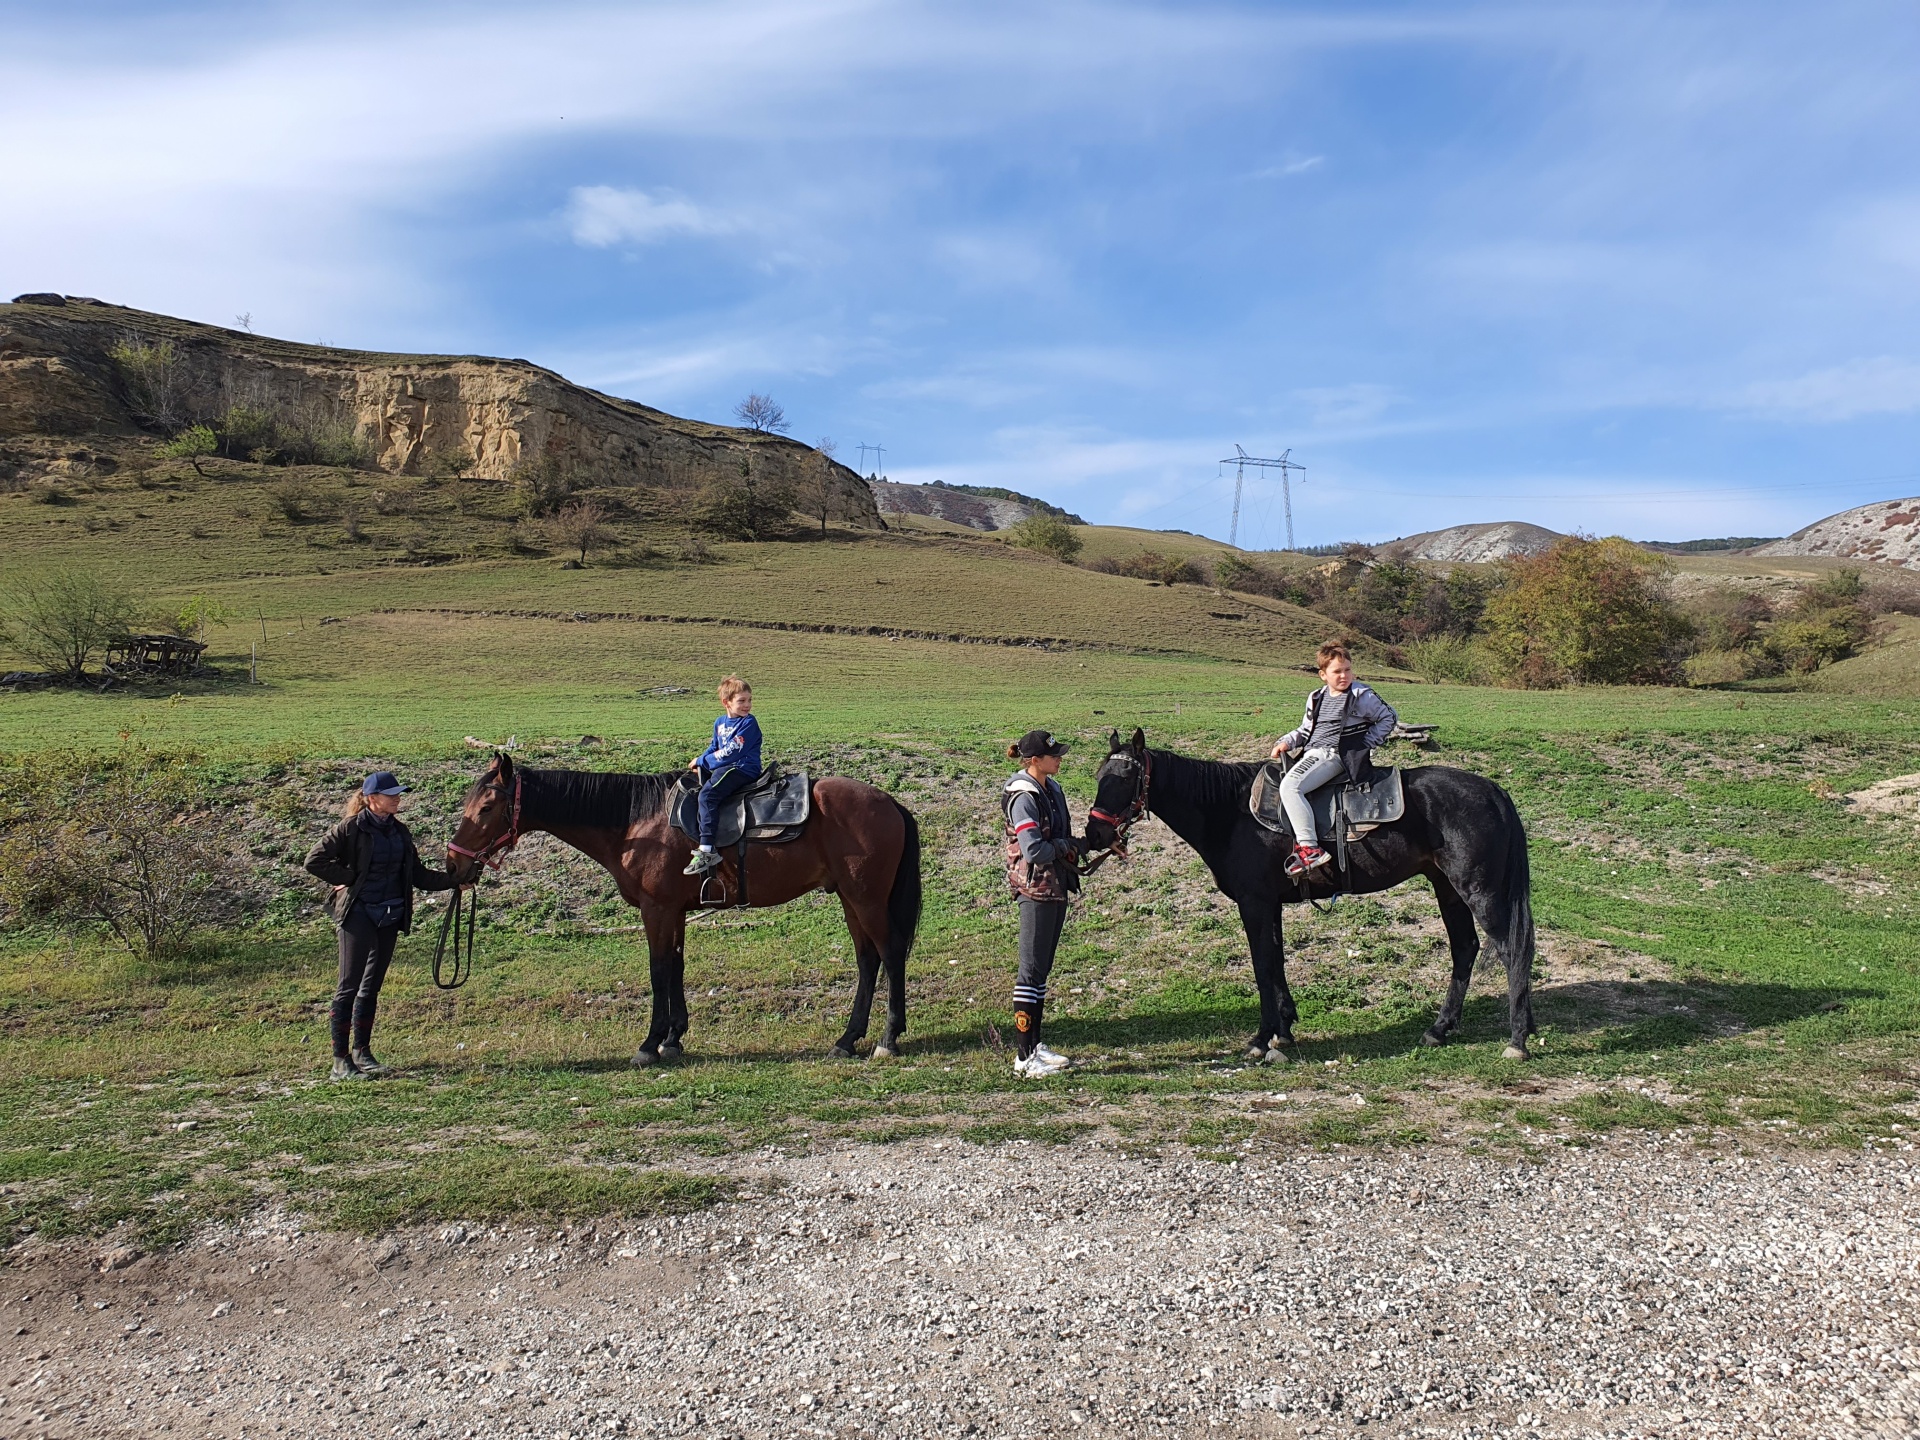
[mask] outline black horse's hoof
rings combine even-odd
[[[842,1060],[855,1058],[855,1051],[841,1044],[836,1044],[829,1052],[829,1058]]]
[[[1264,1063],[1283,1064],[1291,1063],[1293,1056],[1291,1048],[1277,1041],[1274,1046],[1265,1052]]]
[[[891,1060],[897,1058],[900,1052],[897,1046],[890,1047],[883,1043],[874,1045],[870,1058],[874,1060]]]
[[[1510,1044],[1503,1049],[1502,1058],[1508,1060],[1530,1060],[1530,1052],[1522,1046]]]
[[[1431,1028],[1420,1035],[1420,1044],[1425,1047],[1436,1048],[1443,1046],[1447,1043],[1447,1037],[1445,1033]]]
[[[1257,1062],[1264,1060],[1268,1052],[1264,1045],[1259,1042],[1253,1042],[1244,1053],[1244,1058],[1250,1061]]]
[[[670,1041],[662,1044],[659,1050],[659,1058],[663,1060],[677,1060],[684,1055],[683,1047]]]
[[[634,1068],[641,1069],[649,1067],[658,1062],[661,1056],[642,1047],[636,1051],[631,1063]]]

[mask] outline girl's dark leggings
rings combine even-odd
[[[347,1056],[351,1049],[367,1050],[378,1007],[379,994],[399,936],[399,926],[376,927],[358,906],[339,927],[339,966],[338,983],[330,1014],[332,1047],[335,1056]]]
[[[1020,901],[1019,962],[1013,994],[1017,1035],[1016,1051],[1024,1059],[1039,1039],[1048,983],[1068,909],[1066,902],[1038,901],[1022,897]]]

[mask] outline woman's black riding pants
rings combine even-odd
[[[1048,983],[1068,909],[1066,901],[1038,901],[1023,897],[1019,899],[1020,920],[1018,969],[1013,993],[1017,1036],[1017,1052],[1023,1059],[1038,1042]]]
[[[338,983],[330,1014],[332,1047],[335,1056],[347,1056],[351,1050],[368,1050],[381,990],[399,935],[399,926],[377,927],[358,905],[339,927],[339,964]]]

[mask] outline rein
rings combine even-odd
[[[1115,816],[1095,806],[1090,809],[1088,817],[1105,821],[1116,830],[1115,842],[1080,869],[1081,876],[1092,875],[1110,856],[1116,856],[1124,862],[1128,859],[1127,838],[1132,826],[1146,814],[1152,776],[1152,765],[1150,751],[1141,762],[1143,778],[1139,790],[1123,815]]]
[[[432,978],[436,987],[447,991],[462,987],[470,977],[478,918],[478,874],[474,886],[457,887],[443,919],[432,962]],[[523,777],[515,773],[510,823],[506,832],[474,850],[449,841],[445,847],[449,856],[462,855],[497,871],[520,839]],[[487,787],[499,794],[501,787],[496,784]]]

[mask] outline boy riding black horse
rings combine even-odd
[[[1271,756],[1277,760],[1296,748],[1302,754],[1280,783],[1281,796],[1296,843],[1284,870],[1294,878],[1328,864],[1332,857],[1319,844],[1310,793],[1344,773],[1357,781],[1367,769],[1371,750],[1385,743],[1397,724],[1397,713],[1368,686],[1354,679],[1350,654],[1345,645],[1330,643],[1321,645],[1316,656],[1323,685],[1309,696],[1301,726],[1276,741]]]

